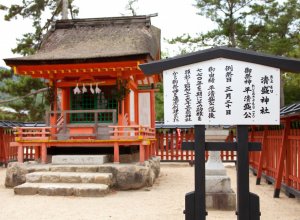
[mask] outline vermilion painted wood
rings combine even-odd
[[[267,126],[264,126],[263,131],[261,143],[262,150],[261,151],[259,154],[258,168],[257,173],[257,184],[260,184],[261,174],[262,176],[263,163],[264,157],[268,157],[268,155],[266,153],[266,146],[265,148],[267,141]],[[253,139],[254,133],[252,130],[251,138],[251,142]]]
[[[286,158],[286,153],[288,142],[288,135],[290,131],[290,121],[288,120],[286,120],[284,124],[284,130],[280,146],[279,161],[277,162],[279,162],[276,174],[275,188],[274,197],[279,197],[279,191],[281,187],[281,185],[283,174],[284,162]]]
[[[88,139],[84,139],[80,136],[85,135],[91,136],[94,131],[92,127],[79,127],[73,128],[77,130],[69,132],[71,136],[77,135],[80,139],[72,141],[73,140],[61,141],[56,141],[50,137],[51,135],[51,127],[35,128],[21,127],[15,128],[16,142],[13,142],[11,145],[18,148],[18,161],[22,162],[26,159],[34,159],[33,146],[36,148],[40,148],[39,150],[42,164],[47,162],[47,147],[54,146],[76,147],[76,144],[80,146],[92,146],[97,147],[106,146],[110,146],[114,147],[114,162],[119,163],[119,150],[120,144],[125,146],[136,145],[140,145],[141,149],[140,154],[140,161],[143,163],[145,159],[149,159],[149,157],[153,155],[154,150],[152,150],[154,143],[155,138],[155,134],[154,129],[145,126],[129,125],[127,126],[111,126],[114,130],[111,135],[112,140],[100,140],[100,141]],[[38,156],[38,153],[34,154]]]
[[[278,171],[280,162],[279,158],[282,151],[282,136],[284,135],[283,130],[267,130],[265,140],[263,144],[266,157],[263,157],[259,163],[259,153],[251,153],[250,158],[250,165],[257,170],[260,165],[262,168],[262,172],[268,176],[272,177],[276,180],[279,170]],[[286,148],[289,148],[289,153],[284,156],[289,157],[290,167],[288,171],[285,170],[289,167],[283,165],[282,174],[283,182],[289,186],[297,190],[300,190],[300,163],[296,161],[300,161],[300,129],[293,128],[288,131]],[[14,141],[14,135],[8,132],[3,134],[2,131],[0,146],[0,162],[5,163],[17,159],[17,155],[18,147],[15,145],[11,147],[7,144]],[[167,131],[166,133],[161,132],[157,134],[157,140],[155,143],[155,154],[161,157],[162,160],[166,160],[171,157],[171,150],[168,145],[170,136]],[[44,158],[45,161],[45,154],[43,154],[42,145],[41,143],[32,142],[30,143],[23,143],[23,151],[21,149],[23,160]],[[125,144],[121,140],[99,143],[89,143],[88,141],[80,140],[77,142],[72,143],[64,142],[53,142],[49,143],[45,142],[46,147],[53,146],[75,147],[85,145],[96,147],[110,145],[114,148],[114,143]],[[48,138],[49,134],[49,128],[39,128],[33,127],[24,129],[18,128],[16,134],[17,138],[23,137],[28,138],[28,136],[39,137],[43,135]],[[173,155],[176,155],[173,159],[174,161],[193,160],[194,158],[193,152],[189,151],[182,151],[181,146],[172,150],[174,150]],[[194,135],[192,130],[182,131],[181,136],[183,141],[194,140]],[[254,142],[263,142],[263,131],[254,131],[252,136]],[[223,160],[233,160],[236,156],[230,152],[223,153]],[[140,161],[143,161],[145,157],[145,149],[147,145],[143,145],[140,157]],[[136,142],[133,140],[126,142],[126,145],[134,144],[139,146],[142,142]],[[229,136],[226,141],[233,141],[233,136]],[[148,131],[142,130],[140,132],[145,135]],[[153,154],[151,151],[151,147],[149,147],[149,156]],[[172,143],[176,143],[176,134]],[[119,130],[115,135],[122,134]],[[282,181],[277,181],[281,187]],[[150,141],[150,146],[155,141]],[[150,133],[154,131],[149,129]],[[136,128],[139,126],[131,126]],[[178,149],[178,158],[177,156],[177,151]]]

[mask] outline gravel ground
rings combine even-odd
[[[161,166],[161,175],[152,187],[135,191],[123,191],[113,192],[107,196],[102,198],[59,197],[36,196],[20,196],[14,195],[13,190],[4,188],[5,174],[6,170],[0,167],[0,195],[1,201],[0,216],[0,220],[24,220],[28,219],[33,220],[88,220],[92,219],[109,220],[183,220],[184,200],[185,193],[192,191],[194,186],[194,169],[183,163],[163,163]],[[279,199],[273,199],[273,186],[266,184],[263,179],[260,186],[255,186],[255,177],[250,173],[250,190],[260,196],[261,219],[269,220],[271,219],[300,220],[300,200],[288,198],[282,193]],[[208,210],[208,214],[207,219],[236,219],[235,211],[214,211]],[[236,191],[236,174],[235,167],[231,165],[226,165],[227,173],[231,178],[232,186],[233,190]]]

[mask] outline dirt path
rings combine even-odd
[[[185,193],[192,191],[194,186],[193,173],[194,169],[185,164],[162,164],[160,177],[153,187],[136,191],[127,191],[115,192],[103,198],[56,197],[37,196],[18,196],[14,195],[13,190],[4,188],[5,169],[0,168],[0,196],[1,200],[0,215],[0,220],[22,220],[26,219],[35,220],[57,220],[61,219],[65,220],[88,220],[92,219],[107,220],[183,220],[184,200]],[[280,200],[272,198],[273,194],[273,185],[267,185],[263,180],[261,186],[255,186],[255,179],[250,173],[250,183],[251,191],[259,195],[262,215],[261,218],[267,220],[271,219],[300,220],[300,201],[296,199],[287,198],[282,192]],[[208,211],[207,219],[237,219],[233,211]],[[236,187],[235,168],[230,165],[227,169],[228,174],[231,178],[233,188],[236,192]]]

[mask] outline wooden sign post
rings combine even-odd
[[[248,126],[242,125],[237,126],[237,142],[232,143],[216,142],[205,142],[205,125],[195,125],[195,142],[184,142],[182,145],[182,149],[187,150],[195,150],[195,191],[186,194],[185,203],[185,210],[186,220],[201,219],[205,219],[207,213],[205,209],[205,150],[214,151],[228,150],[231,151],[237,151],[237,207],[238,209],[236,213],[239,220],[246,219],[255,220],[260,218],[259,201],[259,196],[249,192],[249,165],[248,167],[249,160],[248,155],[249,151],[257,151],[261,149],[260,143],[248,143]],[[200,207],[197,209],[194,207]]]
[[[140,65],[145,74],[152,74],[163,71],[164,85],[164,120],[167,125],[195,125],[195,141],[183,144],[183,149],[195,151],[195,191],[186,194],[185,201],[186,201],[185,214],[186,220],[201,220],[206,219],[205,194],[205,150],[237,150],[237,219],[241,220],[260,219],[259,196],[249,192],[249,163],[248,152],[254,150],[260,150],[260,143],[248,143],[248,125],[278,125],[280,121],[279,105],[280,95],[280,69],[298,70],[297,65],[298,61],[285,58],[259,54],[243,50],[221,47],[197,52],[148,64]],[[205,142],[205,125],[237,125],[237,143],[228,143]]]

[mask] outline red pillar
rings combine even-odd
[[[39,158],[40,160],[40,148],[37,146],[34,147],[35,152],[34,157],[34,158],[36,162]]]
[[[118,142],[115,142],[114,145],[114,163],[119,163],[119,147]]]
[[[124,109],[125,109],[124,106],[124,100],[120,101],[119,104],[122,105],[118,107],[118,125],[121,126],[123,125]]]
[[[19,163],[23,163],[24,161],[24,148],[22,144],[18,144],[18,152],[17,156],[18,160]]]
[[[42,143],[41,150],[41,162],[42,164],[46,164],[47,162],[47,148],[45,143]]]
[[[150,145],[146,145],[145,148],[146,146],[145,159],[146,160],[150,159],[149,158],[150,150],[149,151]]]
[[[56,134],[56,130],[58,130],[54,127],[52,126],[56,126],[57,122],[57,112],[56,114],[57,108],[57,89],[56,84],[57,83],[53,82],[54,94],[53,102],[51,106],[51,111],[53,111],[52,115],[51,113],[50,115],[50,119],[51,133],[52,139],[56,139],[56,136],[53,135]]]
[[[139,147],[140,153],[140,163],[143,164],[145,160],[145,148],[143,144],[144,143],[140,143]]]

